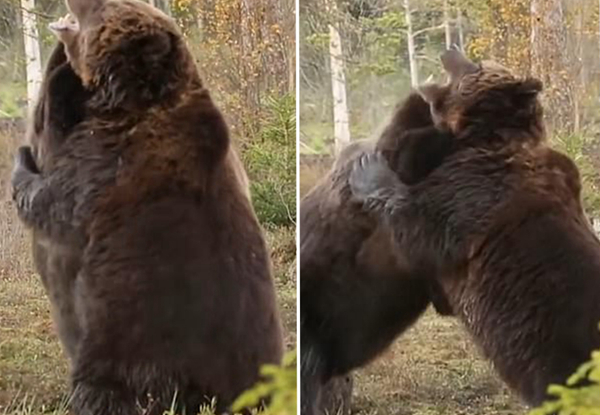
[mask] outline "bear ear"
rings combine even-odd
[[[519,89],[519,93],[523,95],[528,95],[535,96],[540,93],[543,89],[543,82],[536,78],[527,78],[520,82]]]
[[[476,72],[480,69],[478,65],[469,60],[463,53],[456,49],[450,49],[443,53],[440,57],[443,67],[450,77],[451,81],[458,81],[465,75]]]
[[[433,83],[428,83],[418,87],[416,89],[419,94],[428,104],[432,105],[440,98],[443,93],[443,87],[437,84]]]
[[[90,21],[102,7],[106,2],[106,0],[66,0],[68,8],[72,14],[76,17],[81,27]]]

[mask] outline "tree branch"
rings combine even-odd
[[[414,38],[419,35],[429,31],[440,30],[444,28],[445,27],[444,24],[439,24],[441,25],[430,27],[424,28],[413,32],[412,36]]]

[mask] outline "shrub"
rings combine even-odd
[[[25,85],[11,82],[4,80],[3,82],[2,88],[0,88],[0,118],[12,118],[23,117],[26,113],[26,94]]]
[[[582,185],[582,197],[585,210],[590,214],[597,215],[600,213],[600,192],[598,188],[598,175],[590,157],[583,151],[589,144],[591,139],[585,133],[565,136],[554,136],[552,142],[553,147],[569,156],[576,164],[580,172]]]
[[[262,399],[266,398],[270,398],[269,406],[259,413],[263,415],[297,415],[297,382],[296,351],[291,351],[285,355],[281,366],[273,365],[266,365],[261,369],[261,373],[266,379],[258,383],[251,389],[243,393],[234,403],[232,407],[233,411],[239,411],[244,408],[259,405]]]
[[[567,381],[567,386],[555,385],[551,385],[548,390],[549,394],[557,397],[557,401],[547,402],[541,407],[531,411],[529,415],[600,415],[600,350],[594,352],[590,361],[582,365]],[[574,386],[582,381],[588,381],[592,383],[581,387]]]
[[[259,137],[248,143],[242,155],[251,181],[250,187],[255,210],[261,223],[268,226],[290,226],[296,223],[296,134],[295,97],[289,94],[276,98],[270,98],[267,103],[267,113]]]
[[[254,408],[259,406],[264,399],[270,399],[269,406],[261,410],[252,409],[252,414],[263,415],[297,415],[297,380],[296,351],[290,351],[284,357],[281,365],[264,365],[261,369],[261,374],[265,379],[257,383],[255,386],[241,394],[232,405],[232,411],[236,415],[246,408]],[[212,399],[210,403],[200,407],[197,415],[214,415],[216,410],[216,400]],[[175,410],[177,399],[175,394],[170,410],[166,411],[163,415],[179,415]]]

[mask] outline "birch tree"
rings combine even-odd
[[[463,14],[461,6],[460,0],[456,0],[456,22],[458,34],[459,46],[461,50],[464,50],[464,37],[463,18]]]
[[[169,0],[149,0],[149,2],[152,6],[161,10],[166,13],[166,14],[171,15]]]
[[[449,49],[452,45],[452,37],[451,30],[449,0],[443,0],[443,13],[445,37],[446,49]]]
[[[23,27],[24,45],[26,62],[27,94],[28,105],[31,107],[35,101],[42,79],[42,70],[39,40],[37,25],[37,18],[34,11],[35,7],[35,0],[21,0],[21,4]]]
[[[417,87],[419,84],[419,72],[418,61],[419,57],[415,40],[421,35],[427,32],[446,29],[446,43],[448,48],[451,44],[451,22],[449,14],[444,13],[444,18],[441,24],[433,25],[416,30],[413,21],[413,13],[416,13],[410,0],[402,0],[402,5],[404,9],[405,23],[405,31],[407,39],[407,49],[409,57],[409,64],[411,83],[411,87]],[[444,0],[444,7],[449,6],[446,0]]]
[[[574,110],[572,90],[572,85],[569,68],[569,59],[565,19],[561,0],[531,0],[531,74],[544,82],[544,98],[548,123],[551,131],[566,133],[572,133],[574,125]]]
[[[415,40],[415,35],[413,27],[412,18],[412,12],[410,0],[403,0],[403,5],[405,13],[405,18],[407,37],[407,44],[409,59],[409,67],[410,69],[411,85],[416,88],[419,84],[419,77],[416,53]]]
[[[329,52],[331,76],[333,103],[335,155],[337,156],[345,146],[349,144],[350,140],[349,119],[347,100],[343,47],[340,34],[336,24],[335,19],[337,8],[333,0],[329,2],[330,9],[330,13],[332,20],[329,24]]]

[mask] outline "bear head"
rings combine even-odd
[[[422,97],[429,103],[434,124],[450,129],[459,140],[462,133],[475,128],[479,131],[499,131],[534,130],[533,139],[538,142],[545,137],[542,120],[542,108],[538,96],[542,89],[542,82],[534,78],[520,78],[498,63],[491,61],[484,61],[479,64],[472,62],[459,51],[451,48],[440,57],[444,69],[448,76],[448,82],[444,84],[433,83],[421,86],[418,90]]]
[[[157,103],[165,104],[190,87],[202,87],[192,55],[186,47],[174,20],[155,8],[139,0],[67,0],[68,7],[73,17],[66,17],[50,26],[65,46],[70,64],[81,79],[85,88],[94,93],[89,107],[104,111],[120,110],[133,111],[147,108]]]

